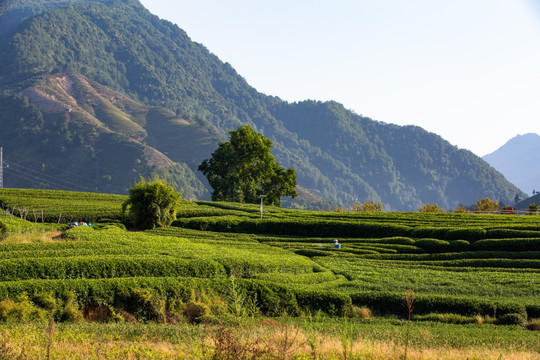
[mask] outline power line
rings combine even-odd
[[[94,191],[95,190],[79,184],[60,178],[37,171],[18,164],[14,163],[10,161],[10,169],[45,181],[48,183],[55,185],[62,185],[58,182],[66,184],[69,187],[81,189],[85,189]]]
[[[62,177],[50,175],[16,163],[9,161],[10,166],[13,164],[23,169],[28,172],[37,174],[41,177],[45,177],[51,179],[49,182],[55,182],[59,181],[63,183],[66,183],[81,189],[86,189],[85,191],[95,192],[96,188],[91,188],[79,184],[84,182],[86,184],[91,186],[102,187],[107,186],[119,193],[124,193],[127,189],[119,186],[111,186],[110,184],[96,180],[95,178],[78,176],[72,172],[67,171],[65,168],[59,169],[53,165],[48,165],[48,169],[52,170]],[[19,154],[10,154],[10,158],[14,155],[26,164],[30,163],[35,165],[35,167],[40,166],[42,163],[34,158],[30,158]],[[64,179],[68,177],[74,181],[74,182],[66,180]],[[75,182],[81,180],[80,183]]]
[[[71,182],[67,180],[40,172],[15,163],[10,161],[9,165],[6,169],[10,175],[24,180],[45,184],[54,188],[67,190],[74,191],[83,191],[94,192],[97,190],[94,188],[90,188],[83,185]],[[108,185],[102,183],[99,185]]]
[[[43,179],[38,176],[31,174],[25,173],[24,171],[18,170],[12,167],[10,167],[8,171],[10,175],[26,180],[34,182],[44,183],[52,186],[58,188],[68,190],[77,191],[81,191],[80,187],[79,189],[72,187],[68,185],[63,185],[51,182],[50,180]]]
[[[14,156],[21,159],[25,164],[32,163],[36,166],[40,166],[42,162],[35,159],[36,158],[31,158],[18,154],[10,154],[10,158]],[[61,175],[69,176],[71,178],[78,177],[71,172],[69,172],[65,169],[59,169],[52,165],[48,165],[47,167],[53,170],[57,173]],[[51,175],[45,174],[19,164],[18,166],[22,167],[28,170],[28,171],[37,172],[41,175],[46,176],[58,180],[68,182],[63,178],[55,177]],[[103,183],[95,180],[93,178],[85,177],[83,178],[79,177],[86,182],[92,182],[97,185],[103,185]],[[10,161],[10,165],[14,162]],[[75,184],[76,186],[80,186],[79,184]]]

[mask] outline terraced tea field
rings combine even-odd
[[[351,341],[368,337],[369,322],[383,323],[390,328],[402,326],[405,316],[404,293],[413,289],[415,296],[413,318],[417,327],[423,331],[437,323],[451,322],[470,325],[443,325],[459,332],[467,326],[483,329],[469,340],[478,342],[512,328],[512,335],[505,335],[521,345],[520,351],[540,356],[539,332],[529,330],[538,327],[540,316],[540,216],[501,215],[401,213],[315,212],[265,207],[262,220],[257,205],[182,201],[172,227],[142,232],[127,231],[122,222],[121,205],[125,196],[33,190],[0,189],[0,204],[5,211],[0,216],[0,320],[9,322],[18,317],[23,322],[40,323],[51,317],[68,327],[85,316],[87,320],[156,322],[162,324],[184,322],[215,324],[264,317],[283,318],[284,313],[306,331],[304,320],[319,316],[322,325],[336,320],[362,330],[367,334],[351,336]],[[58,231],[51,241],[13,241],[15,234]],[[93,222],[94,228],[84,226],[66,230],[66,222],[72,220]],[[11,326],[4,329],[14,336],[20,328]],[[339,239],[341,249],[333,247],[333,239]],[[363,313],[378,320],[361,319]],[[419,339],[416,348],[426,346]]]

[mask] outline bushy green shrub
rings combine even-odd
[[[476,227],[458,228],[460,227],[417,227],[412,230],[411,235],[414,238],[432,238],[442,240],[465,240],[471,242],[481,239],[485,238],[486,234],[486,230],[484,228]]]
[[[516,325],[525,326],[526,322],[526,318],[523,314],[519,313],[510,313],[499,316],[496,321],[496,324],[501,325]]]
[[[482,239],[486,238],[486,230],[482,228],[450,228],[446,233],[445,240],[466,240],[472,242]]]
[[[225,267],[214,260],[192,259],[186,259],[174,257],[154,257],[142,255],[128,257],[120,255],[104,256],[91,255],[93,256],[80,256],[57,258],[20,258],[9,260],[0,260],[0,281],[10,281],[35,279],[103,278],[145,276],[173,276],[217,278],[225,276]]]
[[[16,300],[7,299],[0,301],[0,321],[30,322],[37,321],[45,321],[48,316],[47,311],[36,306],[30,299],[26,293],[21,293]]]
[[[540,238],[540,231],[535,230],[519,229],[512,229],[496,228],[494,229],[488,229],[486,233],[486,238],[491,239],[519,238]]]
[[[413,229],[412,230],[410,236],[414,238],[428,238],[433,237],[432,235],[434,231],[438,229],[439,228],[432,227],[428,227],[420,226],[422,227],[417,227]]]
[[[452,252],[459,252],[466,251],[470,244],[468,241],[464,240],[451,240],[453,241],[449,241],[450,245],[450,248]]]
[[[411,233],[411,228],[404,225],[384,223],[383,222],[375,223],[354,221],[351,219],[344,221],[317,219],[319,220],[308,219],[300,221],[297,218],[293,219],[251,219],[243,217],[229,216],[222,216],[218,217],[205,217],[182,219],[178,219],[171,224],[174,226],[185,227],[193,229],[213,231],[264,234],[306,236],[329,237],[360,237],[371,238],[401,236],[407,236]]]
[[[313,291],[304,290],[296,292],[297,301],[300,308],[308,309],[313,312],[320,311],[334,315],[343,316],[347,308],[352,305],[351,297],[346,294],[335,291],[319,291],[315,290]]]
[[[416,241],[415,242],[415,246],[422,248],[427,252],[432,253],[440,253],[447,252],[451,251],[451,246],[449,242],[447,241],[436,239],[420,239]]]
[[[58,310],[59,304],[59,299],[56,298],[52,292],[40,292],[33,294],[32,299],[33,303],[43,309],[46,310],[52,314]]]
[[[295,253],[302,256],[311,257],[329,256],[333,254],[332,253],[329,248],[329,250],[306,249],[305,249],[301,249],[297,250],[294,250],[294,254]],[[373,251],[370,253],[377,253],[379,252]]]
[[[161,322],[165,320],[166,303],[163,297],[160,296],[155,290],[147,288],[134,288],[129,291],[128,297],[124,298],[122,303],[116,303],[117,307],[122,308],[135,315],[138,319],[147,320],[152,320]]]
[[[530,318],[540,318],[540,305],[531,304],[527,304],[529,305],[526,305],[526,312]]]
[[[485,315],[489,315],[493,314],[493,307],[496,306],[497,310],[497,316],[500,316],[511,313],[516,313],[526,315],[526,309],[523,304],[512,302],[495,302],[479,298],[463,297],[440,295],[417,295],[415,305],[415,309],[414,313],[418,315],[433,313],[451,313],[466,316]],[[404,295],[400,293],[384,292],[359,292],[350,295],[353,304],[359,306],[368,306],[375,312],[381,314],[404,315],[403,301]]]
[[[531,319],[533,320],[529,320],[525,326],[526,329],[536,331],[540,331],[540,319]]]
[[[540,250],[540,238],[510,238],[508,239],[486,239],[477,241],[471,244],[470,249],[476,251],[536,251]]]
[[[78,321],[82,319],[82,316],[76,294],[71,291],[67,291],[63,294],[61,305],[55,313],[55,318],[59,321]]]
[[[7,233],[7,228],[5,224],[1,221],[0,222],[0,240],[1,240],[6,237]]]
[[[465,316],[457,314],[445,313],[431,313],[424,315],[414,315],[412,320],[421,321],[430,321],[447,323],[456,324],[472,324],[479,323],[479,316]]]
[[[377,238],[376,242],[382,244],[386,244],[407,245],[415,245],[415,240],[409,237],[397,236],[393,237],[390,237],[378,239]]]
[[[201,302],[190,302],[185,305],[183,311],[183,315],[188,321],[188,322],[192,324],[199,323],[205,319],[210,313],[209,307],[205,304]]]
[[[176,218],[176,213],[181,194],[175,192],[174,188],[163,181],[156,178],[152,181],[147,181],[141,178],[129,191],[129,197],[122,205],[122,211],[133,223],[137,229],[152,229],[158,227],[169,226]]]

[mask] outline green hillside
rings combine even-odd
[[[91,164],[92,173],[84,166],[65,173],[84,174],[77,183],[85,187],[77,189],[116,192],[125,191],[138,173],[147,174],[153,172],[151,158],[158,163],[160,173],[167,173],[193,197],[208,198],[208,191],[196,170],[201,160],[207,158],[229,130],[247,123],[273,141],[275,158],[285,167],[295,167],[299,186],[306,190],[309,198],[347,206],[362,200],[381,201],[386,210],[414,210],[424,203],[436,203],[447,209],[470,204],[482,197],[490,197],[504,204],[511,204],[519,190],[471,152],[457,148],[438,136],[416,127],[402,127],[378,122],[351,112],[338,103],[309,101],[291,104],[257,92],[228,64],[221,61],[202,45],[192,42],[186,33],[178,27],[151,14],[135,0],[65,1],[13,0],[6,3],[0,13],[0,87],[3,91],[0,121],[13,131],[0,134],[0,142],[6,149],[6,162],[14,155],[40,160],[29,162],[16,157],[10,160],[35,171],[67,180],[58,161],[69,153],[70,163]],[[22,179],[13,172],[6,171],[6,186],[55,187],[42,180]],[[86,84],[63,99],[58,81],[65,74]],[[94,150],[98,144],[108,153],[96,163]],[[62,106],[72,109],[68,118],[59,112]],[[37,100],[37,90],[46,97],[47,102]],[[49,106],[52,99],[58,106],[53,112]],[[314,206],[305,201],[298,206]],[[14,139],[13,133],[26,135]],[[188,176],[181,182],[178,176]]]

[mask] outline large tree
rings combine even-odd
[[[250,126],[244,125],[235,130],[229,130],[230,136],[230,141],[219,143],[218,149],[213,153],[211,158],[203,161],[199,166],[199,170],[206,176],[213,189],[212,200],[217,201],[227,201],[251,203],[260,203],[260,195],[265,195],[263,203],[281,206],[281,196],[290,196],[294,198],[297,194],[296,189],[296,172],[293,168],[283,169],[270,152],[272,145],[271,140],[256,132]]]

